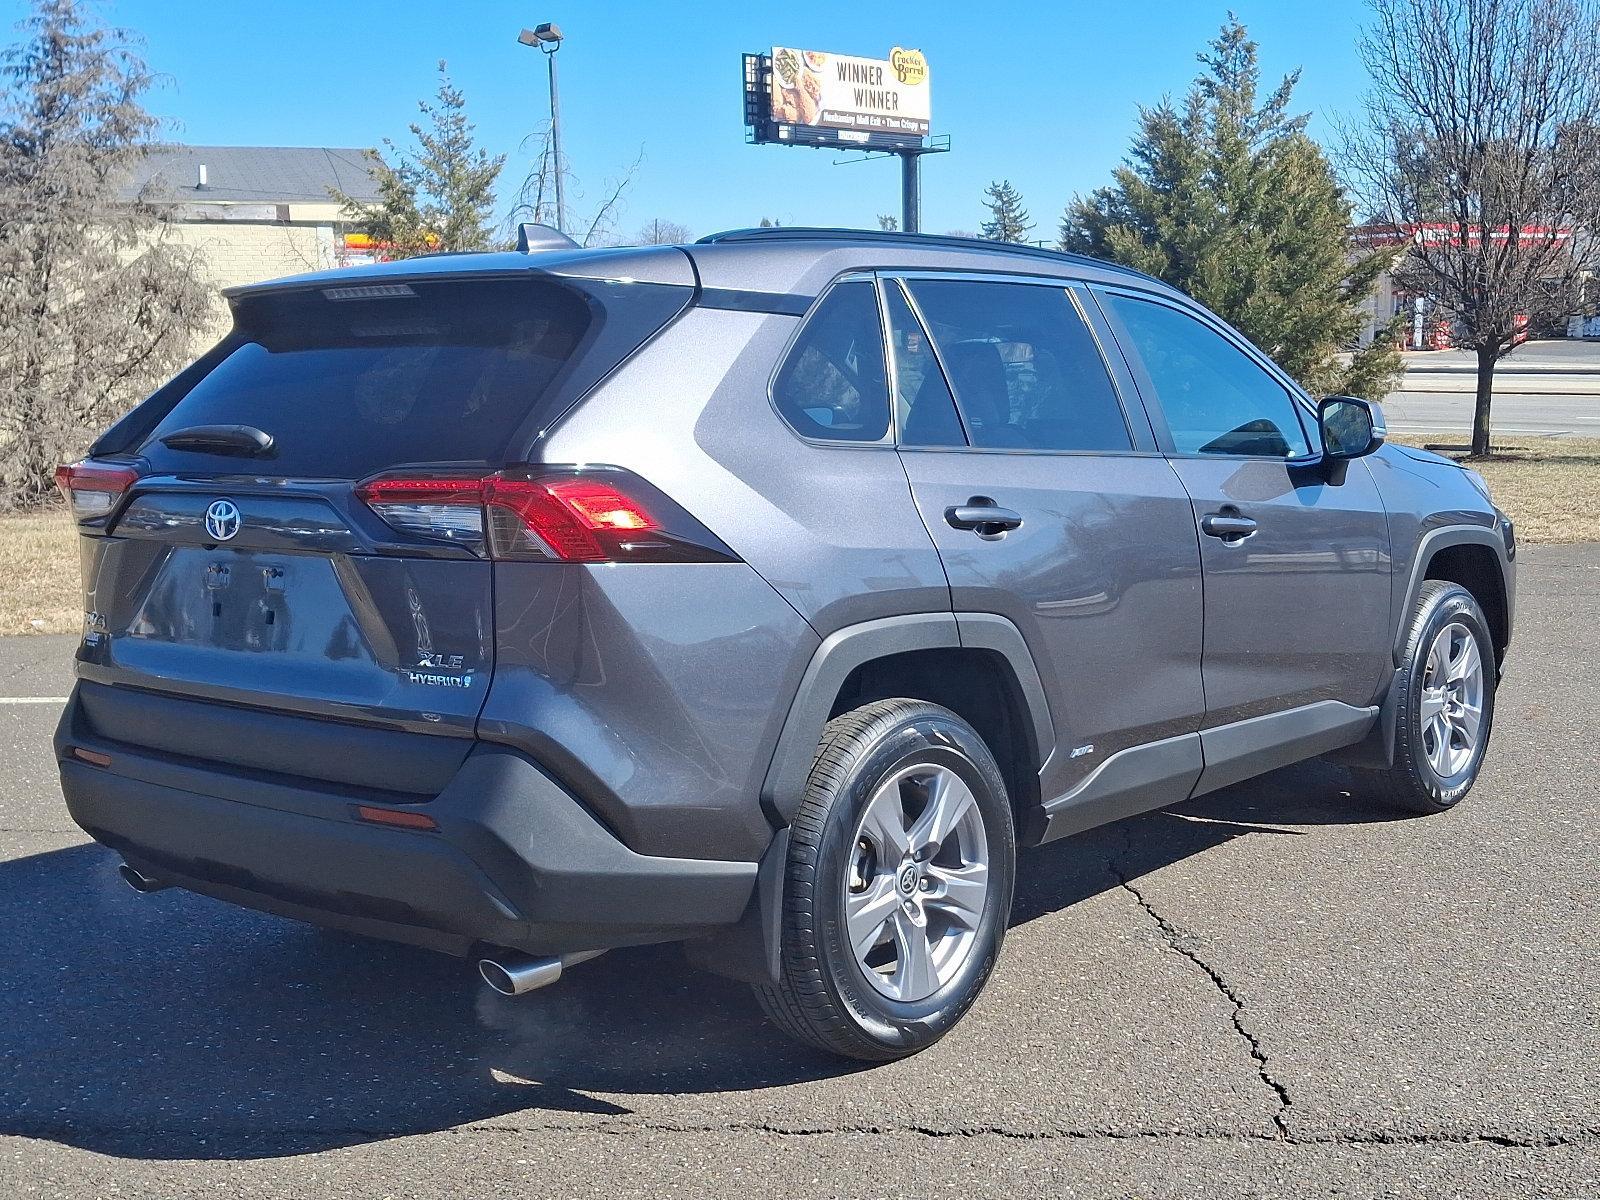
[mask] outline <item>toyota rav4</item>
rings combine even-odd
[[[961,1019],[995,966],[1007,928],[1018,850],[1328,754],[1354,770],[1355,792],[1428,814],[1457,805],[1480,771],[1512,624],[1515,536],[1477,475],[1433,454],[1388,444],[1378,405],[1349,397],[1313,398],[1224,322],[1158,280],[1089,258],[956,238],[779,228],[719,234],[689,246],[607,250],[442,255],[234,289],[232,332],[59,473],[81,534],[85,627],[56,751],[69,810],[140,892],[175,886],[257,909],[473,958],[491,987],[522,993],[607,948],[681,940],[697,965],[748,981],[779,1028],[841,1055],[884,1060],[923,1049]]]

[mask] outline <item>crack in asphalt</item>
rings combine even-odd
[[[1216,967],[1204,959],[1193,945],[1194,937],[1166,918],[1132,882],[1123,867],[1113,857],[1108,859],[1108,868],[1120,886],[1156,924],[1168,948],[1191,962],[1205,974],[1220,994],[1230,1003],[1232,1026],[1246,1045],[1259,1077],[1275,1094],[1277,1106],[1273,1115],[1277,1140],[1293,1140],[1287,1119],[1293,1102],[1285,1085],[1274,1076],[1269,1068],[1269,1058],[1258,1035],[1244,1023],[1245,1000]],[[1124,832],[1125,854],[1132,853],[1132,822]]]
[[[381,1139],[442,1134],[454,1136],[567,1133],[623,1137],[646,1135],[750,1134],[789,1138],[816,1138],[832,1136],[913,1136],[931,1139],[992,1138],[1019,1141],[1142,1141],[1284,1145],[1303,1148],[1326,1146],[1486,1146],[1511,1149],[1538,1149],[1600,1145],[1600,1128],[1587,1127],[1540,1133],[1511,1133],[1476,1130],[1405,1131],[1366,1129],[1271,1135],[1244,1130],[1187,1130],[1151,1127],[1020,1130],[994,1125],[955,1127],[858,1123],[816,1126],[788,1126],[764,1122],[684,1123],[645,1120],[611,1120],[579,1125],[552,1121],[472,1123],[439,1129],[328,1126],[280,1127],[269,1129],[134,1129],[83,1125],[20,1127],[5,1131],[5,1135],[81,1145],[87,1140],[126,1145],[165,1142],[182,1146],[205,1146],[215,1151],[225,1146],[298,1144],[336,1140],[345,1145],[350,1139]]]
[[[462,1127],[455,1132],[510,1133],[564,1131],[628,1136],[640,1133],[706,1134],[711,1133],[751,1133],[784,1137],[814,1137],[856,1135],[886,1136],[907,1135],[936,1139],[993,1137],[1021,1141],[1173,1141],[1278,1144],[1306,1147],[1342,1145],[1359,1146],[1490,1145],[1505,1148],[1549,1148],[1600,1143],[1600,1130],[1588,1129],[1526,1135],[1471,1131],[1404,1132],[1376,1129],[1297,1135],[1225,1130],[1195,1131],[1149,1128],[1071,1128],[1032,1131],[1011,1129],[1003,1126],[941,1127],[910,1125],[847,1124],[833,1127],[788,1127],[756,1122],[696,1125],[641,1121],[601,1123],[590,1127],[504,1124],[488,1124]]]
[[[32,834],[59,834],[64,835],[81,833],[77,828],[70,829],[27,827],[18,827],[0,826],[0,834],[9,833]]]

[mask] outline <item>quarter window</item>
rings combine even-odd
[[[1106,292],[1102,296],[1120,320],[1151,381],[1178,453],[1293,458],[1309,456],[1310,448],[1290,393],[1238,347],[1203,323],[1167,305]]]
[[[776,378],[772,394],[778,411],[795,430],[808,438],[875,443],[886,436],[889,425],[889,407],[881,324],[874,285],[869,281],[850,281],[833,288],[810,317]]]
[[[974,446],[1052,451],[1128,451],[1132,441],[1119,399],[1093,337],[1065,287],[980,281],[921,279],[910,282],[911,292],[929,325]]]

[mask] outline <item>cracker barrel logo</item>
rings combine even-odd
[[[921,50],[909,50],[896,47],[892,50],[890,58],[891,66],[901,84],[911,86],[923,83],[927,77],[927,63]]]

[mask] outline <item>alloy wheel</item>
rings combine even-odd
[[[854,839],[854,853],[845,884],[846,927],[851,946],[868,982],[883,995],[903,1003],[929,998],[958,974],[975,945],[989,890],[988,848],[982,812],[969,785],[951,767],[922,763],[898,771],[879,786],[865,808]]]
[[[1484,696],[1484,668],[1476,637],[1466,625],[1454,621],[1439,631],[1429,649],[1423,673],[1420,718],[1423,749],[1432,769],[1440,779],[1450,779],[1469,767],[1480,741]]]

